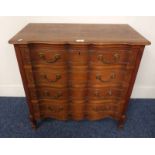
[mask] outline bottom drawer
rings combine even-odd
[[[115,112],[119,112],[120,110],[120,106],[119,106],[115,104],[96,104],[94,105],[93,103],[91,106],[90,104],[87,108],[88,113],[89,111],[98,112],[98,113],[103,112],[110,111]]]
[[[67,103],[66,101],[58,102],[52,103],[54,102],[48,101],[41,101],[40,104],[40,112],[41,118],[52,118],[60,120],[66,120],[68,117],[68,112],[67,114],[68,108],[68,107],[66,103]]]
[[[120,103],[110,102],[93,102],[95,103],[91,102],[94,104],[88,104],[87,109],[86,107],[87,115],[87,119],[94,120],[102,119],[106,117],[114,117],[118,118],[120,116],[122,107],[123,106],[121,102]]]
[[[119,117],[121,114],[122,109],[123,105],[124,102],[120,102],[104,101],[95,101],[87,102],[83,100],[79,101],[70,101],[72,102],[64,101],[56,101],[54,102],[50,100],[41,100],[39,101],[40,117],[43,118],[51,118],[59,120],[69,120],[67,119],[76,120],[82,120],[86,119],[91,120],[98,120],[107,117],[119,118]]]

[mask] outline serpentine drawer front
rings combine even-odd
[[[119,126],[122,127],[126,118],[125,114],[132,90],[141,59],[145,45],[149,45],[151,43],[143,37],[128,25],[124,24],[39,24],[29,24],[10,40],[9,43],[14,44],[15,49],[20,71],[22,78],[30,113],[30,118],[33,127],[36,127],[37,121],[46,118],[53,118],[59,120],[82,120],[86,119],[91,120],[98,120],[106,117],[110,117],[115,119],[119,122]]]

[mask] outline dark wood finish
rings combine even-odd
[[[145,45],[149,45],[151,43],[139,34],[128,25],[81,24],[29,24],[8,42],[14,44],[17,58],[30,112],[30,117],[33,127],[36,127],[36,121],[45,118],[52,118],[60,120],[81,120],[85,119],[92,120],[97,120],[109,117],[116,119],[119,123],[119,127],[123,126],[126,116],[125,114],[131,94]]]

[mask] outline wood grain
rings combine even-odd
[[[83,40],[85,41],[81,44],[119,44],[140,45],[147,45],[151,43],[127,24],[59,24],[39,23],[30,23],[9,41],[9,43],[14,44],[18,44],[39,43],[60,44],[78,44],[80,43],[75,41],[78,40]]]

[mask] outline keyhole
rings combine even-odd
[[[80,55],[80,51],[78,54]]]

